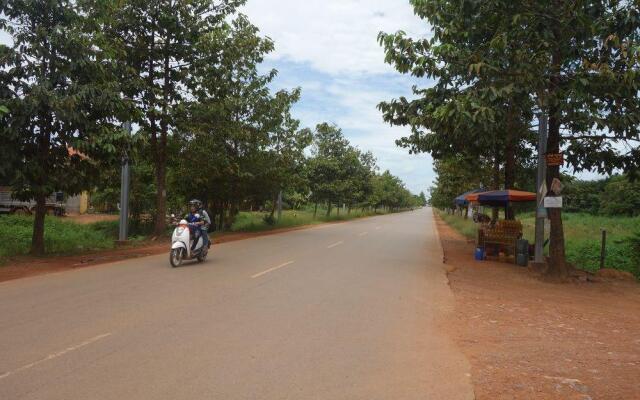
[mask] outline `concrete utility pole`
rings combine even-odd
[[[128,225],[129,203],[130,177],[130,172],[128,151],[125,151],[122,158],[121,181],[120,211],[119,228],[119,237],[118,241],[122,243],[126,242],[128,237]],[[125,122],[123,127],[130,136],[131,134],[131,122]]]
[[[534,263],[544,263],[544,228],[546,216],[546,210],[544,207],[544,197],[545,193],[542,193],[542,187],[546,185],[546,163],[545,158],[547,143],[547,117],[544,113],[538,114],[539,126],[538,161],[537,180],[537,203],[536,210],[535,233],[535,246]]]

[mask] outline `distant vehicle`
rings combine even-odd
[[[0,186],[0,214],[30,215],[35,213],[36,202],[32,200],[30,201],[19,201],[14,198],[10,187]],[[66,212],[65,197],[63,192],[56,192],[47,197],[45,206],[48,215],[63,216]]]
[[[204,246],[204,239],[202,233],[197,239],[197,243],[193,247],[193,242],[196,236],[195,232],[200,231],[200,226],[193,224],[189,224],[184,218],[175,225],[177,225],[172,235],[172,244],[170,254],[170,262],[173,268],[179,267],[184,260],[191,260],[196,259],[200,262],[205,262],[208,252],[208,246]],[[172,216],[175,222],[175,215]]]

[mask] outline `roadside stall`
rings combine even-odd
[[[529,251],[527,250],[518,250],[528,247],[525,243],[518,246],[518,242],[522,237],[523,232],[522,223],[518,220],[499,220],[495,221],[491,220],[483,219],[478,229],[476,244],[476,259],[483,259],[486,257],[498,257],[502,254],[516,258],[517,253]],[[484,192],[474,193],[465,196],[466,200],[484,206],[495,208],[503,208],[506,210],[514,204],[512,203],[531,202],[536,200],[536,194],[531,192],[527,192],[515,190],[496,190]]]

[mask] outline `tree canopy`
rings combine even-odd
[[[640,103],[638,94],[640,57],[639,47],[640,21],[637,1],[500,0],[452,2],[444,0],[429,1],[411,0],[415,13],[429,23],[430,34],[419,38],[410,38],[403,32],[380,34],[379,40],[386,50],[386,58],[399,72],[432,79],[436,84],[425,89],[414,88],[415,99],[401,98],[380,104],[385,120],[393,124],[410,126],[413,134],[397,142],[413,151],[428,151],[437,159],[444,159],[458,154],[480,160],[487,158],[493,162],[494,171],[503,170],[504,187],[512,188],[515,177],[514,166],[527,162],[527,150],[537,143],[531,133],[534,112],[549,116],[549,133],[546,145],[548,153],[564,152],[567,165],[575,170],[593,170],[603,173],[621,170],[633,175],[638,171]],[[551,235],[549,273],[563,277],[567,275],[564,253],[564,238],[560,209],[550,209]],[[552,180],[561,178],[560,166],[547,167],[548,187]]]

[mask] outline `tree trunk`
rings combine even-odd
[[[277,207],[277,194],[273,199],[272,203],[272,207],[270,213],[270,218],[274,218],[276,209]]]
[[[44,232],[46,211],[46,196],[41,194],[36,196],[36,204],[35,211],[36,211],[34,220],[31,250],[32,255],[40,256],[44,255],[45,250],[44,243]]]
[[[224,222],[224,230],[226,231],[230,231],[232,223],[233,215],[232,217],[233,207],[232,203],[231,201],[227,203],[226,210],[226,214]]]
[[[156,175],[155,173],[156,181],[156,213],[155,218],[154,233],[156,236],[160,236],[164,235],[166,228],[166,166],[164,161],[158,161],[156,164]],[[164,155],[159,156],[159,160],[164,160]],[[161,150],[162,153],[165,153]]]
[[[493,181],[492,185],[494,190],[500,190],[500,183],[501,179],[500,174],[500,162],[498,154],[499,154],[499,149],[497,143],[495,147],[493,174]],[[496,222],[499,218],[499,209],[495,207],[492,207],[492,221]]]
[[[162,115],[160,119],[161,128],[159,130],[155,113],[151,112],[149,115],[149,120],[151,139],[151,147],[155,165],[156,197],[156,206],[154,222],[154,234],[158,236],[164,235],[166,223],[166,142],[167,127],[166,116]],[[154,91],[156,72],[153,56],[156,44],[155,38],[157,33],[153,30],[149,43],[149,49],[147,85],[148,86],[146,95],[147,105],[148,109],[154,109],[157,103],[156,95]],[[166,85],[166,73],[168,72],[165,67],[165,87]],[[165,104],[162,108],[166,109]]]
[[[318,206],[318,202],[315,202],[314,211],[313,218],[316,219]]]
[[[564,280],[568,277],[568,268],[565,257],[564,236],[561,209],[557,208],[551,208],[547,210],[550,221],[549,254],[549,262],[547,267],[546,274],[557,279]],[[559,153],[561,144],[560,141],[560,111],[557,105],[557,100],[554,95],[557,88],[560,85],[561,55],[557,49],[553,52],[551,61],[552,71],[549,88],[549,121],[547,145],[547,153],[552,154]],[[551,184],[554,179],[560,179],[560,166],[551,166],[547,165],[547,188],[551,188]]]
[[[219,221],[218,226],[219,231],[224,231],[224,224],[225,208],[226,206],[224,201],[220,201],[219,214]]]
[[[47,194],[40,193],[35,196],[36,205],[32,236],[31,251],[31,255],[43,256],[45,251],[44,238],[44,234],[46,210],[46,200]],[[41,134],[38,138],[38,150],[35,161],[41,167],[43,171],[47,171],[47,157],[49,156],[51,140],[51,117],[44,112],[41,116],[42,123],[39,127]],[[36,185],[41,191],[46,184],[48,178],[46,174],[41,174],[36,179]]]
[[[229,209],[229,216],[227,220],[225,225],[228,230],[231,230],[231,228],[236,218],[239,213],[240,207],[240,200],[233,200],[230,202]]]
[[[562,217],[560,208],[548,208],[548,215],[550,222],[549,254],[550,258],[547,273],[548,275],[562,279],[568,278],[568,270],[565,255],[564,237]],[[551,154],[560,152],[560,124],[556,115],[557,109],[552,106],[549,118],[549,131],[547,145],[547,152]],[[549,189],[554,178],[560,179],[560,166],[547,166],[547,186]]]
[[[504,186],[505,190],[513,189],[515,182],[516,154],[516,134],[517,124],[515,120],[515,115],[511,104],[507,116],[508,120],[506,126],[507,126],[505,150],[505,157]],[[505,212],[505,219],[512,220],[516,217],[512,206],[507,206]]]
[[[327,206],[327,208],[326,217],[330,217],[332,209],[332,205],[330,201]]]

